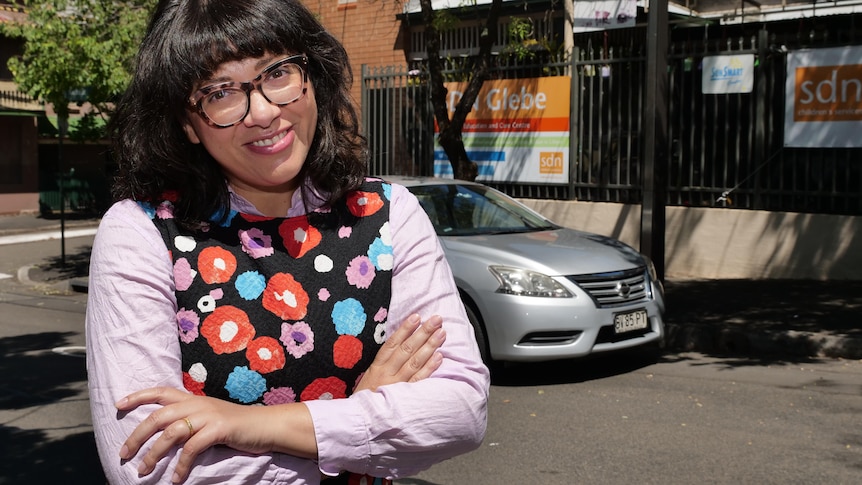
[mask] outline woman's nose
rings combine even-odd
[[[274,119],[280,116],[281,108],[277,105],[270,102],[259,90],[254,90],[249,93],[249,111],[243,122],[247,126],[261,126],[266,127],[270,125]]]

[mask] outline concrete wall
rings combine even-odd
[[[666,212],[667,225],[665,277],[669,280],[697,278],[708,279],[775,279],[862,280],[862,217],[707,208],[667,207]],[[614,237],[638,249],[640,236],[640,206],[605,203],[520,199],[525,204],[561,225]]]

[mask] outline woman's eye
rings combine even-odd
[[[226,89],[222,89],[213,92],[209,94],[207,99],[209,103],[216,103],[223,102],[236,94],[234,90]]]

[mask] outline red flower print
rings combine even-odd
[[[363,345],[359,339],[351,335],[341,335],[336,341],[333,348],[333,360],[335,365],[340,368],[349,369],[353,368],[362,356]]]
[[[206,339],[216,354],[232,353],[245,349],[255,335],[255,329],[251,324],[246,313],[237,307],[227,305],[216,308],[202,323],[200,332]]]
[[[252,214],[240,213],[241,217],[245,220],[249,222],[256,222],[272,220],[272,217],[257,215]]]
[[[322,238],[321,234],[317,229],[310,225],[307,218],[303,216],[291,218],[284,220],[279,227],[278,231],[283,240],[283,244],[290,255],[295,258],[299,258],[319,244]]]
[[[277,273],[268,280],[265,290],[262,303],[265,308],[274,314],[285,320],[298,320],[306,316],[309,299],[308,295],[300,283],[295,280],[292,275],[285,273]]]
[[[237,266],[237,262],[234,255],[225,249],[218,247],[208,247],[202,250],[198,258],[198,266],[202,279],[209,284],[223,283],[228,282],[235,271]]]
[[[355,191],[348,195],[347,203],[349,211],[355,216],[360,217],[369,216],[374,214],[383,207],[384,204],[378,193],[371,192]]]
[[[271,337],[264,336],[255,339],[250,342],[246,351],[246,355],[251,369],[263,374],[269,373],[283,368],[285,364],[285,353],[283,348],[277,340]]]
[[[193,394],[201,396],[204,396],[205,394],[203,390],[204,386],[204,382],[199,382],[194,380],[189,373],[183,371],[182,376],[183,385],[186,389]]]
[[[336,377],[328,377],[326,378],[319,378],[315,380],[304,389],[300,396],[300,401],[307,401],[319,399],[337,399],[346,397],[346,383],[342,380]]]

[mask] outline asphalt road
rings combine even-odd
[[[493,385],[489,407],[489,427],[484,444],[476,451],[440,464],[416,476],[396,481],[398,485],[435,485],[452,484],[497,485],[501,483],[584,484],[858,484],[862,475],[862,428],[858,427],[862,408],[862,361],[826,360],[814,362],[768,362],[707,357],[700,354],[667,354],[654,361],[648,354],[573,362],[561,362],[519,367],[506,381]]]
[[[489,426],[485,442],[476,451],[439,464],[416,476],[396,481],[400,485],[441,485],[517,483],[572,484],[806,483],[857,484],[862,476],[862,360],[773,357],[749,358],[683,353],[656,354],[637,352],[584,360],[513,366],[494,380],[489,405]],[[85,364],[81,352],[86,294],[61,292],[49,285],[26,287],[11,277],[0,280],[0,452],[0,484],[40,483],[104,484],[95,451],[87,401]],[[58,240],[46,240],[0,246],[0,274],[14,275],[20,266],[45,260],[46,254],[58,254]],[[91,236],[67,239],[67,263],[73,265],[90,249]]]
[[[86,368],[84,356],[84,314],[86,306],[86,294],[62,293],[47,285],[35,287],[22,286],[16,282],[17,269],[31,261],[38,261],[45,252],[58,251],[58,241],[41,241],[0,246],[0,274],[12,276],[0,280],[0,394],[0,484],[94,484],[105,483],[95,450],[86,384]],[[79,247],[89,247],[91,240],[77,238],[69,241],[69,256]]]

